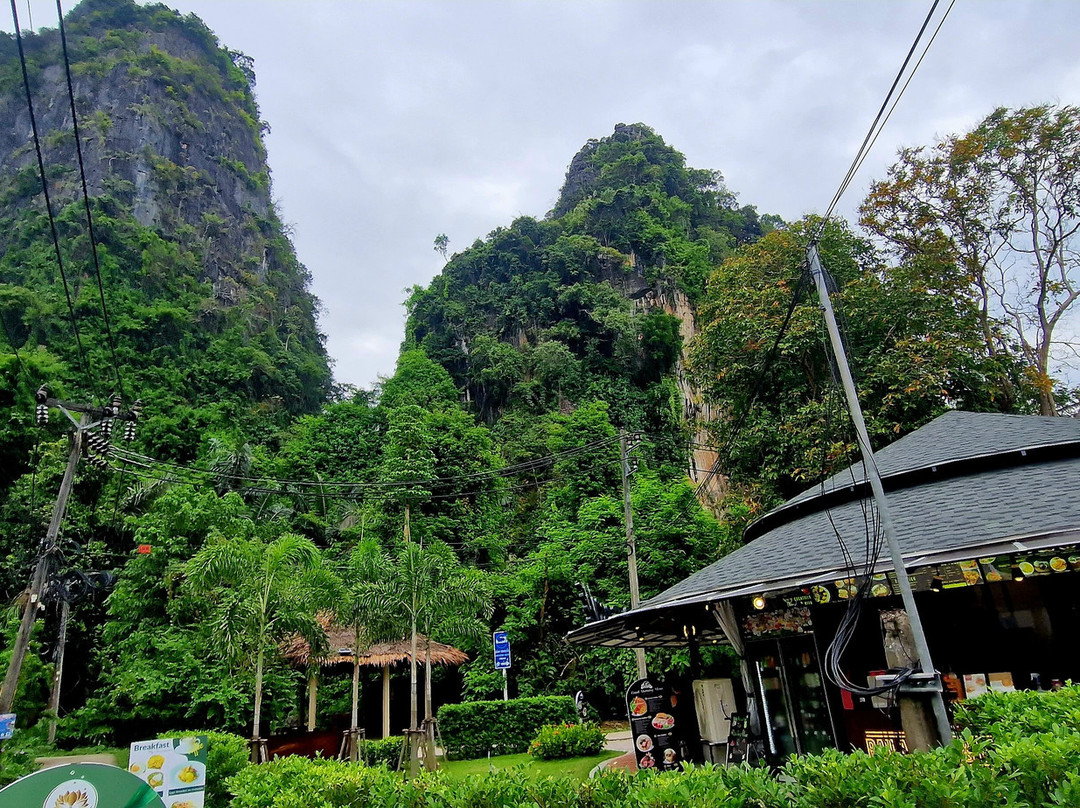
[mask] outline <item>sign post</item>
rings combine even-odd
[[[508,670],[511,666],[511,656],[510,645],[506,631],[497,631],[493,633],[494,657],[494,666],[496,670],[501,670],[503,675],[504,682],[503,689],[503,700],[508,702]]]

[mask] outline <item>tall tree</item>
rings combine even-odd
[[[819,306],[807,282],[772,364],[764,369],[765,359],[779,331],[802,274],[807,240],[821,224],[813,217],[740,249],[712,274],[700,316],[701,330],[691,354],[693,375],[706,395],[726,408],[714,426],[718,446],[724,446],[728,462],[724,472],[739,482],[763,484],[770,498],[788,498],[837,464],[845,466],[852,441],[841,425],[842,411],[835,397]],[[915,260],[889,267],[869,242],[857,236],[845,223],[833,220],[821,233],[820,247],[823,263],[838,285],[835,306],[846,323],[846,340],[872,438],[881,445],[920,426],[953,405],[975,410],[1000,409],[1004,403],[997,382],[1003,371],[983,351],[974,308],[962,294],[962,281],[931,260]],[[729,436],[732,424],[746,408],[750,410],[736,439]]]
[[[932,146],[904,149],[885,180],[875,183],[861,209],[861,222],[905,258],[928,253],[945,256],[970,283],[969,294],[977,303],[988,352],[1020,353],[1038,390],[1040,413],[1057,415],[1053,375],[1062,360],[1079,356],[1075,342],[1075,304],[1080,292],[1080,107],[1046,105],[1015,110],[997,109],[969,134],[946,137]]]
[[[216,539],[209,542],[186,564],[187,582],[193,591],[206,597],[211,609],[208,621],[214,643],[222,654],[233,661],[255,667],[255,694],[252,739],[260,738],[263,674],[267,654],[274,654],[282,641],[298,634],[309,641],[314,656],[325,643],[325,634],[316,619],[316,613],[327,593],[328,576],[322,566],[319,551],[311,541],[292,534],[286,534],[269,543],[253,538]]]
[[[414,542],[406,542],[394,560],[387,558],[382,562],[387,575],[367,594],[366,607],[392,615],[399,615],[402,623],[408,625],[411,637],[410,658],[410,731],[418,731],[418,629],[425,629],[429,640],[431,632],[438,631],[453,635],[476,635],[480,625],[475,619],[479,613],[490,614],[488,589],[479,571],[462,568],[454,555],[443,544],[424,547]],[[430,643],[427,649],[428,667],[427,684],[430,689]],[[429,766],[435,757],[428,755]],[[430,719],[430,701],[427,706]]]
[[[375,539],[364,539],[356,546],[347,558],[343,575],[341,594],[337,600],[336,618],[339,625],[351,627],[354,632],[351,716],[351,728],[355,734],[358,726],[360,657],[362,650],[379,641],[399,639],[407,629],[400,613],[383,608],[379,594],[393,569]]]

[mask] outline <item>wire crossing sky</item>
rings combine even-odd
[[[447,233],[451,254],[521,215],[542,217],[554,204],[569,161],[588,138],[610,135],[616,123],[646,122],[698,168],[720,169],[741,201],[792,220],[827,207],[928,10],[929,0],[874,3],[747,0],[432,0],[175,0],[168,5],[199,15],[227,47],[254,57],[261,114],[273,129],[267,140],[275,196],[325,309],[321,319],[338,380],[366,386],[392,372],[403,333],[405,288],[428,283],[444,263],[432,246],[436,234]],[[937,136],[967,130],[998,106],[1080,102],[1080,16],[1070,0],[959,0],[836,212],[851,219],[871,180],[882,176],[900,146],[928,144]],[[29,0],[35,25],[55,25],[54,0]]]

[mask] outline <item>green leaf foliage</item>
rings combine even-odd
[[[470,759],[492,754],[508,754],[526,752],[541,727],[546,725],[574,723],[576,716],[574,701],[571,696],[546,696],[514,699],[507,701],[483,701],[443,705],[438,712],[438,722],[443,741],[443,746],[449,756],[458,759]]]

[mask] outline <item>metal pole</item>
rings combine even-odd
[[[875,461],[864,419],[829,295],[816,243],[811,244],[806,252],[828,329],[833,352],[841,378],[851,417],[855,428],[866,470],[904,605],[909,617],[920,669],[924,672],[936,675],[925,633],[916,605],[905,565],[896,536],[881,480]],[[941,743],[946,744],[952,740],[952,734],[945,707],[940,683],[936,683],[936,688],[931,694],[931,702],[936,726]]]
[[[508,671],[504,668],[502,672],[504,682],[503,683],[503,700],[508,702]]]
[[[620,446],[622,481],[624,504],[624,520],[625,524],[631,601],[631,608],[637,608],[640,599],[637,563],[636,544],[634,533],[630,486],[629,481],[630,475],[628,439],[625,431],[620,431]],[[644,649],[639,647],[635,649],[637,673],[640,680],[648,677]]]
[[[80,424],[70,435],[70,451],[67,465],[44,542],[36,564],[20,625],[13,647],[12,655],[0,695],[0,713],[10,713],[14,699],[22,666],[40,606],[40,602],[46,578],[49,558],[56,547],[60,527],[81,453],[82,443],[82,428],[87,422],[87,417],[83,414]]]

